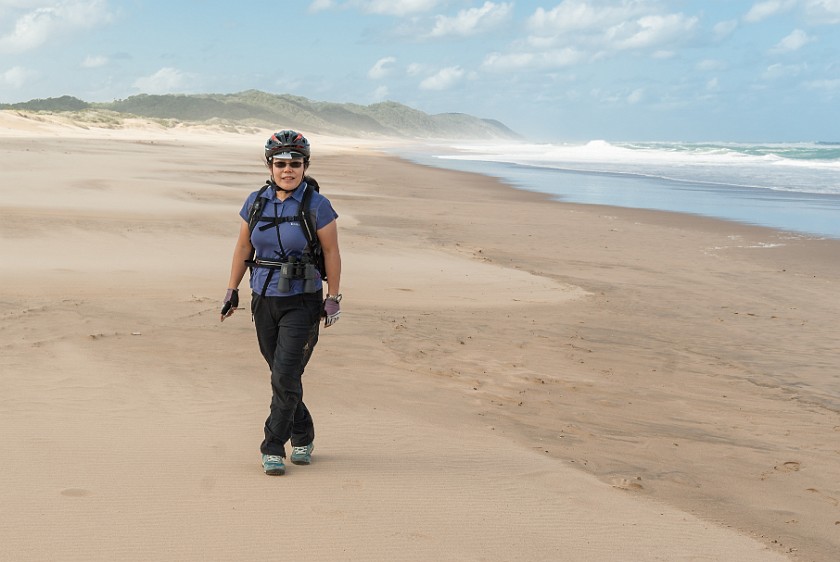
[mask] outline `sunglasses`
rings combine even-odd
[[[289,167],[295,169],[301,168],[305,163],[301,161],[283,161],[275,160],[273,162],[273,166],[279,169],[283,169],[288,166]]]

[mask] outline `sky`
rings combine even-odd
[[[592,140],[778,142],[840,141],[840,0],[546,0],[526,1],[414,0],[326,0],[273,2],[193,0],[0,0],[0,103],[69,95],[91,102],[107,102],[142,93],[233,93],[251,89],[302,96],[312,100],[367,105],[384,101],[398,102],[431,114],[459,112],[500,121],[518,133],[536,141],[571,142]]]

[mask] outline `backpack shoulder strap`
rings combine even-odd
[[[255,199],[249,211],[249,220],[248,218],[249,231],[252,233],[262,215],[262,211],[265,203],[265,200],[262,195],[270,185],[268,180],[265,185],[258,191]]]
[[[300,206],[300,220],[307,243],[311,254],[315,260],[315,264],[319,271],[323,280],[327,280],[326,270],[323,252],[317,234],[317,227],[314,214],[310,208],[313,191],[317,191],[318,187],[316,182],[314,188],[308,183],[311,178],[307,178],[307,186],[304,192]]]
[[[307,175],[304,178],[308,186],[312,187],[316,192],[320,192],[320,187],[318,183],[315,179],[315,178]]]
[[[261,195],[270,187],[270,182],[266,181],[266,184],[260,188],[249,210],[248,219],[249,232],[252,233],[262,215],[263,208],[265,204],[265,200]],[[250,254],[246,262],[253,273],[253,262],[255,255],[255,249],[252,247]]]
[[[303,231],[311,250],[315,251],[319,244],[317,236],[316,228],[310,208],[313,190],[307,183],[301,202],[299,212],[301,216],[301,223],[303,227]]]

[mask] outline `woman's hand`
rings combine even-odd
[[[329,327],[339,320],[341,312],[340,309],[341,294],[337,295],[328,295],[324,302],[325,324],[325,328]]]
[[[231,289],[229,288],[226,293],[221,311],[220,321],[222,321],[233,314],[239,305],[238,289]]]

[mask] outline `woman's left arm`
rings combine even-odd
[[[336,220],[334,220],[317,231],[318,239],[323,251],[324,255],[328,289],[327,295],[336,295],[340,294],[341,265],[341,259],[338,240],[338,233]]]

